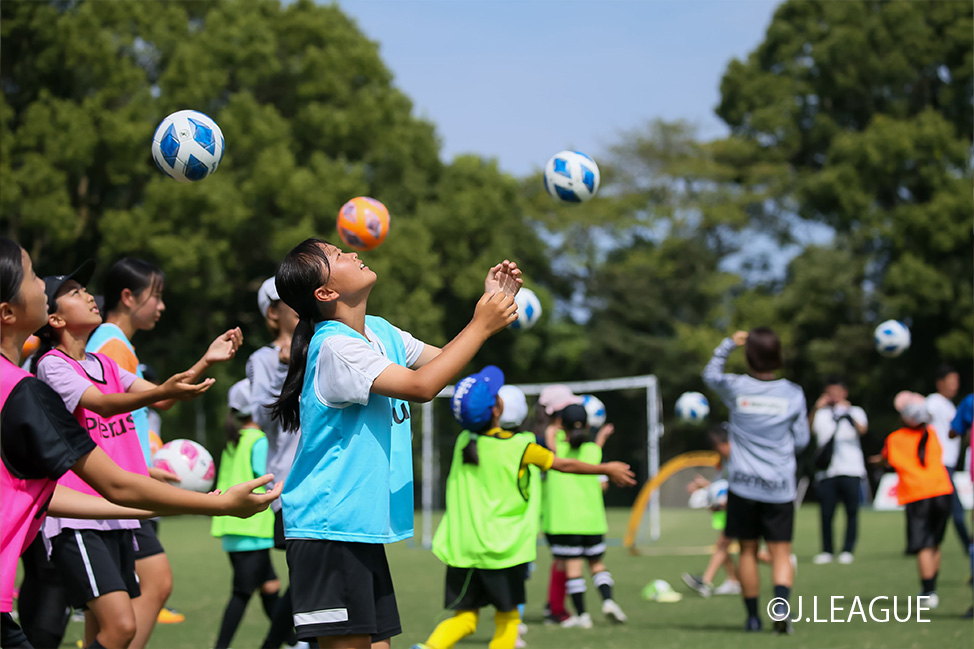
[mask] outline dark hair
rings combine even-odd
[[[590,434],[587,419],[587,413],[583,406],[579,404],[570,404],[556,414],[561,418],[569,444],[572,449],[578,449],[583,444],[589,440]]]
[[[774,331],[767,327],[758,327],[750,330],[745,346],[745,357],[750,368],[757,372],[769,372],[779,369],[782,365],[782,359],[780,339]]]
[[[840,386],[848,391],[848,385],[846,381],[843,377],[837,375],[833,375],[827,377],[824,384],[825,387],[834,386]]]
[[[253,418],[249,415],[245,415],[233,409],[229,409],[224,422],[224,428],[227,445],[231,444],[235,445],[239,443],[240,437],[240,431],[243,425]]]
[[[108,313],[116,310],[120,302],[123,290],[128,289],[134,294],[138,295],[148,288],[163,287],[165,279],[165,275],[161,268],[149,262],[139,259],[127,257],[119,260],[112,265],[106,275],[104,282],[104,312]]]
[[[476,432],[470,432],[470,438],[468,442],[462,450],[462,455],[463,463],[479,466],[479,455],[477,447],[477,441],[480,435]]]
[[[926,466],[926,453],[929,436],[929,427],[925,427],[925,428],[918,445],[917,455],[920,462],[921,466]]]
[[[21,246],[9,238],[0,238],[0,301],[7,302],[16,302],[20,296],[20,290],[24,277],[24,271]]]
[[[289,368],[280,396],[272,405],[272,416],[280,421],[284,431],[297,431],[300,425],[299,398],[303,388],[308,350],[314,331],[314,326],[321,318],[314,292],[330,278],[330,263],[321,246],[331,244],[321,239],[312,237],[295,246],[285,258],[275,276],[277,289],[281,299],[297,313],[299,320],[292,337]]]
[[[35,334],[40,341],[38,347],[30,357],[28,371],[33,374],[37,374],[38,365],[41,358],[55,348],[54,333],[54,329],[49,326],[45,326],[38,330]]]
[[[712,445],[716,447],[718,444],[727,443],[729,440],[729,425],[726,421],[711,427],[708,431],[708,435],[711,441]]]
[[[935,377],[936,377],[936,381],[940,381],[944,379],[949,375],[953,373],[957,373],[957,370],[950,365],[946,363],[942,363],[937,367]]]

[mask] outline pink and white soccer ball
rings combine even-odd
[[[165,444],[153,455],[152,462],[153,467],[168,471],[180,477],[180,481],[175,486],[194,491],[205,493],[212,490],[216,472],[216,468],[211,454],[201,445],[191,440],[185,439],[176,439]]]

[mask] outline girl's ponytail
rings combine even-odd
[[[589,432],[587,428],[581,427],[583,428],[573,428],[567,432],[567,439],[569,444],[572,449],[579,449],[583,444],[589,440]]]
[[[303,388],[308,350],[314,329],[313,322],[302,317],[297,324],[292,336],[288,372],[279,397],[272,406],[271,412],[273,417],[281,421],[282,429],[286,431],[295,431],[299,429],[300,422],[299,399]]]
[[[477,441],[479,437],[478,433],[470,432],[470,439],[462,451],[463,463],[479,466],[479,455],[477,447]]]
[[[275,277],[275,282],[280,298],[298,314],[299,320],[292,337],[288,372],[280,396],[272,405],[271,411],[273,418],[280,420],[283,431],[297,431],[300,426],[299,398],[303,389],[310,342],[314,333],[314,326],[321,318],[314,292],[327,281],[330,275],[330,265],[323,248],[328,243],[318,238],[309,238],[290,251],[282,263]]]
[[[926,453],[929,436],[929,428],[925,428],[920,440],[918,447],[917,455],[921,466],[926,466]]]
[[[39,361],[44,355],[51,351],[55,347],[54,334],[54,330],[49,326],[45,326],[35,334],[40,341],[38,347],[31,356],[28,371],[32,374],[36,375]]]

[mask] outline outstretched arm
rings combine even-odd
[[[413,370],[396,364],[389,365],[377,376],[372,385],[371,392],[395,398],[418,402],[431,401],[471,360],[488,338],[507,326],[516,319],[516,308],[513,297],[504,293],[484,294],[478,303],[473,317],[468,325],[430,361]]]

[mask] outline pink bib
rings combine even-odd
[[[0,467],[0,541],[0,612],[12,612],[12,599],[19,557],[34,539],[42,523],[56,483],[48,479],[21,480],[11,474],[6,465]],[[0,408],[2,408],[12,391],[22,380],[31,376],[28,372],[16,366],[4,357],[0,357],[1,368],[0,373]],[[19,431],[5,431],[5,434],[17,434]]]
[[[121,468],[134,473],[149,475],[134,425],[131,413],[125,413],[106,418],[79,405],[73,413],[83,428],[87,430],[93,441]],[[102,380],[90,376],[78,362],[56,349],[48,353],[68,362],[77,373],[86,378],[103,394],[117,394],[126,392],[119,377],[117,364],[104,354],[92,354],[102,365]],[[102,530],[135,529],[141,526],[139,520],[90,520],[49,517],[44,526],[44,535],[51,539],[65,528]],[[72,471],[68,471],[58,480],[59,484],[83,493],[99,496],[98,492]]]

